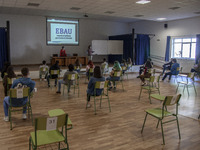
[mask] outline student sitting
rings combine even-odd
[[[146,62],[143,66],[141,66],[139,71],[139,75],[141,75],[145,67],[148,69],[153,68],[153,61],[152,63],[150,58],[148,58]]]
[[[107,72],[109,71],[108,66],[108,62],[107,64],[105,57],[103,60],[103,64],[102,62],[101,67],[102,75]]]
[[[172,60],[172,57],[170,62],[163,65],[163,71],[161,75],[163,75],[165,72],[165,70],[170,70],[172,66],[173,63],[172,62],[173,58]]]
[[[173,64],[171,68],[170,72],[165,73],[164,77],[162,79],[163,82],[168,75],[169,75],[169,82],[170,80],[172,75],[178,75],[179,73],[180,72],[176,69],[181,66],[178,64],[176,59],[173,59],[172,62]]]
[[[142,85],[143,87],[146,83],[145,82],[145,78],[150,78],[151,74],[152,73],[148,73],[148,70],[145,66],[144,73],[143,74],[137,77],[137,78],[141,78],[139,79],[141,80],[143,84]]]
[[[96,66],[94,69],[94,76],[90,78],[90,80],[88,84],[87,93],[87,100],[88,102],[87,107],[91,107],[90,102],[89,104],[90,100],[90,96],[93,95],[94,95],[94,93],[95,85],[96,81],[105,81],[105,79],[106,78],[102,77],[101,70],[99,66]],[[97,89],[96,92],[96,96],[97,96],[101,95],[102,89]]]
[[[15,74],[12,66],[9,66],[7,70],[7,75],[4,76],[3,80],[4,92],[5,96],[8,96],[7,90],[10,89],[11,85],[8,85],[7,80],[8,82],[8,78],[13,79],[11,78],[16,78],[17,77],[16,74]],[[10,87],[7,87],[8,86]]]
[[[60,92],[61,86],[61,84],[69,84],[69,86],[68,93],[70,90],[70,85],[75,84],[73,82],[69,83],[68,80],[68,75],[71,74],[78,74],[76,73],[78,72],[74,71],[74,67],[71,63],[68,67],[69,71],[66,71],[63,77],[63,79],[58,81],[58,91],[55,93],[62,93]]]
[[[127,63],[127,70],[129,70],[132,66],[132,61],[130,57],[129,56]]]
[[[42,65],[39,66],[39,72],[40,82],[42,79],[42,75],[44,75],[46,80],[48,74],[49,68],[46,64],[46,62],[44,59],[42,62]]]
[[[194,68],[191,69],[191,73],[192,72],[200,73],[200,57],[198,60],[198,64],[196,64],[195,63]]]
[[[80,73],[80,70],[82,66],[80,63],[79,59],[77,58],[74,65],[74,70],[79,73]]]
[[[52,70],[60,70],[59,63],[59,61],[56,61],[56,63],[50,67],[49,71],[50,75],[47,76],[48,87],[50,87],[50,83],[49,79],[52,78],[50,79],[55,79],[55,86],[57,86],[57,81],[58,75],[51,75],[51,69]]]
[[[108,77],[105,79],[109,81],[108,85],[110,86],[109,89],[110,91],[112,89],[111,82],[112,81],[119,81],[120,79],[120,77],[114,77],[115,70],[116,71],[122,71],[121,67],[118,61],[116,61],[115,60],[114,65],[111,72],[109,77]],[[117,88],[115,86],[114,84],[114,88]]]
[[[95,67],[91,59],[90,61],[89,59],[88,64],[86,67],[86,76],[88,77],[88,81],[90,77],[93,76],[93,72],[90,72],[90,69],[93,69]]]
[[[25,86],[30,87],[30,92],[32,92],[35,86],[35,82],[31,80],[28,76],[29,76],[29,69],[27,68],[22,68],[21,72],[23,77],[15,80],[12,85],[11,88],[13,88],[17,87],[18,84],[27,85]],[[8,109],[10,104],[9,99],[10,99],[9,96],[6,96],[4,99],[3,103],[5,116],[4,119],[4,121],[9,121],[8,113]],[[12,106],[22,106],[26,104],[28,100],[28,96],[27,98],[13,98],[12,101]],[[25,106],[23,109],[23,114],[22,118],[25,119],[26,119],[26,112],[27,108]]]

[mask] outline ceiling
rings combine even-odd
[[[168,21],[193,17],[200,16],[200,0],[151,0],[151,3],[145,4],[136,4],[136,0],[0,0],[0,14],[17,14],[30,15],[53,16],[61,17],[78,18],[85,18],[83,14],[87,14],[89,19],[99,19],[124,22],[133,22],[139,19],[144,20],[152,20],[156,21],[157,18],[167,18],[163,21]],[[35,6],[28,6],[28,2],[30,4]]]

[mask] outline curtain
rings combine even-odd
[[[165,61],[169,61],[170,48],[170,44],[171,36],[167,36],[166,50],[165,55]]]
[[[149,35],[147,35],[137,34],[137,37],[135,41],[135,53],[136,65],[141,65],[145,63],[147,59],[150,55],[150,40]]]
[[[200,34],[197,34],[196,37],[196,41],[197,39],[196,44],[196,51],[195,62],[197,65],[198,61],[199,57],[200,59]]]
[[[123,40],[123,56],[121,55],[109,55],[108,58],[108,62],[110,63],[114,63],[115,60],[117,60],[121,62],[122,60],[122,58],[126,60],[130,57],[132,61],[133,59],[133,38],[132,34],[125,34],[125,35],[109,36],[109,40]]]
[[[7,60],[7,47],[6,43],[7,43],[6,29],[4,28],[0,28],[0,69],[1,71],[4,65],[4,62],[8,61]]]

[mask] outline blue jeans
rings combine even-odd
[[[48,75],[47,78],[48,85],[50,85],[50,75]],[[55,78],[55,85],[57,85],[57,78]]]
[[[108,83],[109,86],[111,86],[111,82],[110,81],[119,81],[120,79],[120,77],[110,77],[110,76],[105,79],[109,81]],[[115,87],[115,82],[113,82],[113,83]]]
[[[163,65],[163,72],[162,73],[163,75],[166,69],[169,70],[170,70],[170,66],[168,65]]]
[[[6,96],[4,99],[3,103],[4,111],[5,116],[8,116],[8,111],[10,103],[9,102],[9,98],[10,100],[9,96]],[[12,106],[23,106],[24,104],[25,103],[28,101],[28,97],[24,103],[23,101],[23,104],[17,103],[17,101],[12,101]],[[25,106],[23,109],[23,114],[27,114],[26,113],[27,108]]]
[[[170,72],[166,73],[165,72],[164,78],[163,76],[162,80],[166,80],[165,79],[169,74],[169,80],[170,80],[172,75],[174,75]]]

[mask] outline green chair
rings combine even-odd
[[[77,74],[69,74],[67,75],[68,81],[68,83],[63,85],[63,96],[64,94],[65,86],[67,86],[68,92],[69,93],[70,88],[73,87],[74,91],[74,95],[75,93],[76,88],[78,91],[78,98],[79,96],[79,75]]]
[[[51,70],[50,73],[50,79],[49,77],[50,86],[53,87],[54,83],[52,86],[51,82],[52,80],[56,80],[52,78],[52,75],[57,75],[58,77],[58,78],[55,79],[58,79],[59,78],[60,73],[60,70]]]
[[[114,77],[120,77],[120,80],[118,81],[114,81],[110,80],[113,82],[113,86],[114,84],[117,88],[117,84],[120,83],[122,86],[123,92],[124,90],[123,82],[122,71],[115,71],[114,73]],[[114,89],[115,89],[115,88],[114,87]]]
[[[8,94],[11,87],[15,79],[16,81],[16,78],[7,78],[7,94]]]
[[[127,81],[128,79],[127,67],[125,66],[120,67],[122,68],[122,76],[123,78],[126,74],[127,77]]]
[[[41,67],[39,71],[39,76],[40,80],[46,77],[48,73],[48,68],[46,67]]]
[[[156,84],[154,81],[155,81],[155,76],[150,76],[147,86],[141,86],[139,97],[139,101],[141,96],[142,90],[147,90],[148,92],[150,104],[151,104],[151,100],[150,95],[153,93],[151,92],[156,92],[157,91],[160,95],[160,83],[159,85],[160,76],[157,76]]]
[[[164,136],[163,125],[164,124],[174,121],[178,122],[177,123],[178,132],[179,136],[179,139],[181,139],[180,131],[179,127],[178,116],[178,109],[179,103],[181,96],[181,94],[179,94],[179,96],[178,94],[174,103],[172,103],[172,100],[173,96],[166,96],[163,102],[162,108],[157,108],[149,109],[145,110],[146,114],[142,128],[141,133],[142,135],[145,124],[147,116],[147,115],[151,115],[151,116],[156,118],[157,119],[158,119],[157,127],[156,127],[157,129],[160,121],[161,125],[161,129],[162,133],[163,145],[165,144]],[[175,113],[168,111],[165,109],[169,106],[174,106],[172,105],[176,105],[176,109]],[[163,122],[163,121],[166,117],[170,117],[169,116],[175,117],[175,119],[169,120]]]
[[[88,80],[89,81],[91,77],[93,77],[94,72],[94,68],[90,68],[88,72],[88,77],[86,74],[85,83],[86,83],[87,78]]]
[[[62,150],[69,150],[69,147],[67,139],[67,130],[68,114],[63,114],[55,117],[51,117],[47,118],[48,117],[39,118],[35,119],[35,131],[30,133],[29,144],[29,150],[31,150],[31,145],[33,149],[34,150],[38,149],[38,147],[55,143],[58,143],[58,149],[60,150],[60,144],[61,142],[66,144],[66,148],[62,148]],[[64,128],[64,132],[60,132],[58,129],[58,128],[62,128],[60,127]]]
[[[102,99],[107,99],[108,101],[109,111],[111,112],[110,102],[108,94],[108,81],[97,81],[95,84],[94,95],[89,95],[93,97],[94,97],[94,111],[96,116],[96,100],[100,100],[100,109],[101,107]],[[96,96],[96,91],[97,89],[101,89],[103,90],[101,94],[101,95]],[[86,104],[86,110],[87,108],[88,100]],[[96,98],[99,97],[101,98]]]
[[[184,88],[183,89],[183,93],[185,89],[186,86],[187,90],[188,96],[189,94],[189,88],[188,90],[189,87],[193,87],[196,95],[197,95],[197,94],[194,82],[194,75],[196,74],[192,73],[189,73],[186,79],[186,81],[179,81],[178,84],[176,91],[177,94],[178,89],[180,84],[182,84]]]
[[[30,119],[31,116],[32,123],[33,125],[32,109],[30,101],[30,88],[28,87],[25,88],[17,89],[10,89],[10,95],[9,104],[10,102],[9,109],[9,114],[10,126],[10,130],[12,130],[12,112],[16,112],[21,111],[21,112],[23,111],[23,107],[27,107],[28,113],[28,118]],[[28,100],[26,104],[22,106],[12,106],[12,98],[28,98]]]

